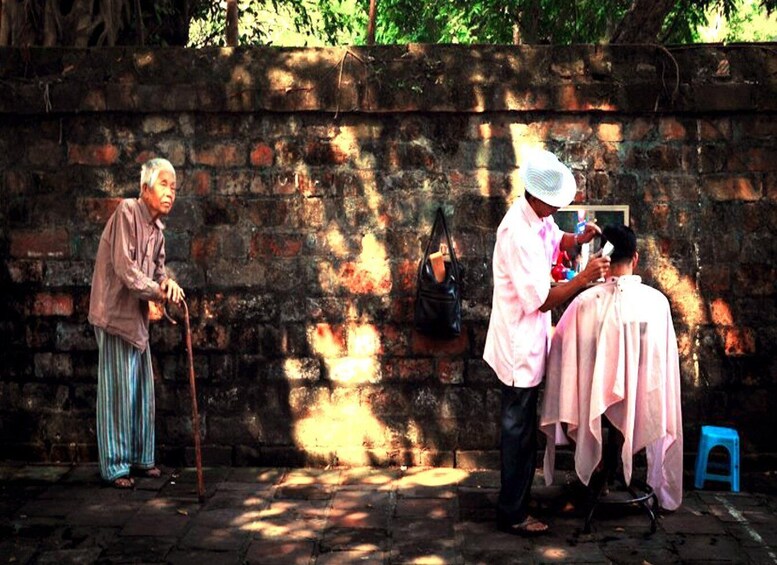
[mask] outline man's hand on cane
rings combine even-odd
[[[161,283],[160,287],[166,301],[170,301],[177,305],[185,296],[183,289],[172,279],[168,278]]]

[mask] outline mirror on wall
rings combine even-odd
[[[579,222],[595,222],[601,227],[614,223],[629,225],[629,205],[571,205],[559,209],[553,216],[554,220],[563,231],[570,233],[575,233]],[[592,242],[596,247],[590,251],[595,252],[600,244],[598,237]]]

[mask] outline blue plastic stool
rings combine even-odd
[[[699,446],[696,460],[695,475],[695,489],[702,489],[706,480],[730,482],[732,492],[739,492],[740,486],[739,434],[735,429],[715,426],[702,426]],[[728,474],[708,473],[708,457],[711,450],[718,446],[725,447],[729,454]]]

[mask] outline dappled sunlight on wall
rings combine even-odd
[[[347,387],[342,387],[331,391],[328,395],[324,394],[320,395],[315,406],[310,406],[308,411],[296,417],[293,426],[293,433],[296,444],[314,457],[320,456],[324,459],[351,465],[366,465],[374,462],[371,458],[370,451],[374,449],[385,449],[388,439],[388,432],[385,425],[374,416],[370,408],[362,403],[358,389]],[[352,374],[357,378],[360,371],[357,366]],[[377,458],[384,461],[385,455]],[[368,369],[364,374],[370,374]]]

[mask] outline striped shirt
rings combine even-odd
[[[160,285],[167,277],[165,269],[164,226],[159,220],[153,220],[147,206],[140,199],[125,199],[119,205],[107,223],[100,239],[92,282],[88,320],[91,324],[125,340],[142,352],[148,346],[148,301],[159,298]]]

